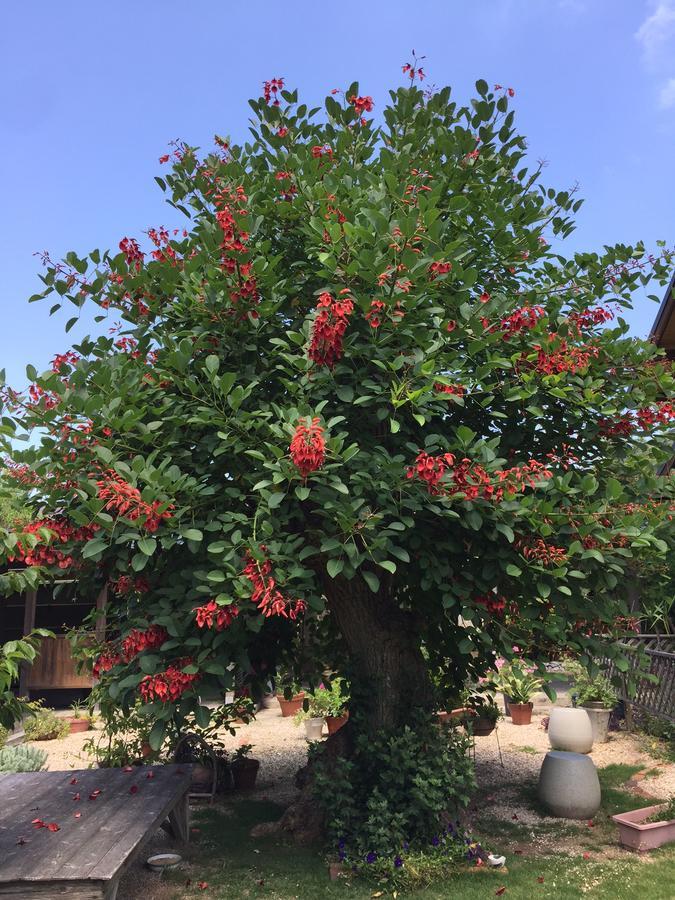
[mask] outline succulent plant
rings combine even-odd
[[[43,750],[30,746],[20,745],[15,747],[8,747],[0,750],[0,773],[10,773],[40,771],[45,765],[47,759],[47,755]]]

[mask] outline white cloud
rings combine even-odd
[[[638,42],[642,45],[645,59],[650,65],[657,66],[660,62],[665,61],[664,57],[672,58],[672,51],[669,53],[669,43],[675,36],[675,0],[658,0],[651,13],[641,25],[635,35]]]
[[[675,106],[675,76],[674,78],[670,78],[662,88],[660,92],[659,99],[660,106],[665,109],[668,109]]]

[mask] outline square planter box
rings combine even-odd
[[[656,805],[611,816],[619,829],[619,840],[625,846],[642,852],[658,848],[664,844],[675,841],[675,819],[667,821],[644,824],[644,820],[665,807],[665,803]]]

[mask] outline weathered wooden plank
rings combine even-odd
[[[147,835],[157,827],[189,789],[190,766],[168,766],[163,767],[139,767],[128,773],[120,769],[83,770],[68,772],[46,772],[12,776],[13,812],[9,817],[5,813],[3,798],[3,779],[0,780],[0,883],[87,879],[110,881]],[[36,817],[58,823],[59,832],[31,828],[30,821]],[[42,803],[38,812],[29,812],[29,802],[33,807],[32,795],[38,787]],[[22,806],[17,809],[16,794],[24,790]],[[88,800],[89,794],[96,789],[102,791],[96,800]],[[72,796],[78,790],[82,799],[74,804]],[[29,839],[29,844],[17,845],[20,836]],[[69,785],[72,777],[79,779],[77,785]],[[137,785],[137,792],[130,793],[131,785]],[[82,812],[80,818],[73,817],[76,811]],[[151,769],[154,778],[145,777]]]
[[[52,880],[46,883],[29,883],[17,881],[10,883],[0,883],[0,896],[18,898],[18,900],[29,900],[29,898],[42,898],[42,900],[56,900],[61,897],[71,900],[114,900],[114,895],[106,892],[110,889],[108,883],[102,883],[81,881],[77,882]]]

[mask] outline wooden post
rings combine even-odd
[[[37,590],[26,591],[25,598],[23,632],[24,637],[29,634],[34,629],[35,625],[37,597]],[[27,687],[30,664],[26,663],[22,663],[20,668],[19,691],[19,696],[24,697],[28,697],[28,689]]]
[[[106,610],[108,595],[108,587],[107,583],[101,589],[96,600],[96,608],[97,612],[95,628],[95,633],[97,641],[102,642],[105,640],[106,625]]]

